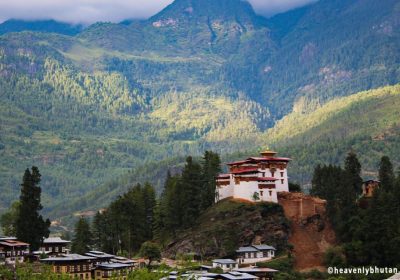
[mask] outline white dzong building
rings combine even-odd
[[[232,198],[253,201],[278,202],[277,193],[280,192],[289,192],[287,169],[288,162],[292,159],[281,157],[276,157],[277,152],[269,151],[265,151],[261,153],[261,157],[251,157],[245,160],[228,163],[230,173],[218,175],[216,179],[216,202],[226,198]]]

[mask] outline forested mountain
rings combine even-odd
[[[379,153],[398,151],[397,136],[396,109],[397,95],[385,92],[398,92],[398,87],[376,90],[380,94],[361,93],[352,97],[354,93],[400,82],[400,53],[399,48],[400,2],[393,0],[382,1],[372,0],[322,0],[311,5],[266,19],[256,14],[248,3],[240,0],[177,0],[156,15],[144,21],[126,21],[120,24],[96,23],[82,30],[72,31],[53,22],[43,29],[29,23],[30,32],[15,27],[0,37],[0,189],[3,194],[0,199],[0,209],[6,208],[17,198],[23,169],[35,164],[42,172],[43,205],[53,218],[66,215],[73,211],[103,206],[134,183],[148,180],[160,187],[169,166],[179,165],[185,155],[200,155],[208,148],[234,159],[237,151],[256,151],[260,146],[273,145],[283,154],[293,157],[292,178],[302,183],[308,183],[314,162],[324,160],[338,162],[351,147],[371,166]],[[372,147],[377,154],[371,157],[368,153]],[[373,130],[366,126],[372,122],[377,124]]]
[[[10,19],[0,24],[0,35],[7,33],[14,32],[29,31],[33,31],[49,33],[55,33],[67,35],[75,35],[83,30],[83,26],[79,24],[74,25],[53,20],[24,20]]]

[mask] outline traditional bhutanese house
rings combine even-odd
[[[367,197],[368,198],[373,197],[373,194],[376,189],[379,188],[380,181],[374,180],[367,180],[363,182],[362,187],[363,197]]]
[[[212,262],[212,267],[215,268],[220,268],[224,271],[230,271],[234,269],[238,268],[238,263],[235,261],[231,259],[214,259]]]
[[[107,279],[111,279],[109,278],[123,280],[127,279],[127,275],[134,269],[133,264],[113,263],[105,262],[107,263],[101,263],[97,264],[95,269],[94,270],[94,278],[92,278],[96,280]]]
[[[275,251],[277,250],[273,247],[268,245],[261,244],[263,245],[254,245],[246,247],[240,247],[237,251],[236,249],[237,258],[237,262],[240,264],[254,264],[258,262],[261,262],[269,260],[275,256]]]
[[[64,240],[59,237],[50,237],[43,240],[42,245],[39,250],[39,252],[43,253],[49,256],[58,256],[64,254],[68,254],[69,252],[68,246],[70,243],[70,241]]]
[[[248,267],[244,268],[240,268],[234,271],[238,271],[238,272],[250,274],[256,276],[261,280],[273,280],[274,278],[274,274],[278,272],[278,270],[267,268],[251,267]]]
[[[111,262],[112,260],[113,259],[117,257],[114,255],[113,255],[98,251],[88,251],[90,252],[83,254],[86,256],[93,257],[95,260],[95,264],[102,263]]]
[[[231,280],[252,280],[259,279],[258,277],[247,273],[243,273],[235,271],[231,271],[231,272],[219,275],[218,279],[221,279],[226,280],[224,279]]]
[[[24,242],[19,241],[14,237],[1,237],[0,240],[0,263],[7,264],[12,264],[21,263],[25,261],[25,259],[29,253],[29,244]]]
[[[80,279],[92,279],[91,274],[93,267],[93,263],[95,262],[95,258],[87,256],[76,254],[67,254],[56,257],[51,257],[44,259],[40,259],[41,262],[52,266],[52,272],[60,274],[67,274],[73,277],[76,277]]]
[[[291,159],[283,157],[276,157],[277,152],[269,151],[265,151],[261,153],[261,157],[251,157],[244,160],[232,162],[227,164],[229,167],[229,173],[217,175],[216,182],[217,187],[216,192],[216,202],[229,197],[254,201],[278,202],[277,193],[280,192],[289,192],[288,184],[287,165]]]

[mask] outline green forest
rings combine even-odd
[[[293,180],[309,190],[314,165],[320,163],[339,164],[351,149],[357,152],[363,165],[362,177],[376,177],[377,162],[382,155],[391,153],[393,163],[398,163],[398,102],[399,62],[398,1],[331,1],[325,0],[266,19],[257,15],[249,4],[239,0],[197,1],[178,0],[148,20],[118,23],[97,23],[87,27],[62,25],[56,22],[36,22],[10,21],[0,25],[0,147],[0,212],[5,212],[18,197],[21,173],[28,167],[38,166],[42,173],[43,203],[46,215],[60,224],[70,224],[83,211],[95,211],[107,205],[134,185],[149,182],[154,186],[157,198],[161,194],[168,167],[176,173],[183,169],[182,160],[189,154],[199,159],[206,149],[220,153],[222,162],[255,154],[267,146],[274,148],[282,155],[291,157],[290,175]],[[185,13],[188,6],[193,8],[194,14]]]

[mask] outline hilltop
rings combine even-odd
[[[282,207],[274,203],[254,203],[250,202],[228,199],[220,202],[211,207],[202,214],[197,220],[195,226],[181,233],[171,242],[167,246],[163,255],[174,258],[180,254],[194,253],[205,258],[220,257],[234,257],[235,251],[238,247],[258,243],[268,244],[275,247],[281,251],[285,251],[288,247],[288,242],[290,231],[289,221],[285,217]]]
[[[238,247],[253,244],[268,244],[278,249],[278,254],[282,257],[286,256],[288,252],[292,252],[294,256],[294,267],[300,271],[308,271],[314,269],[320,269],[324,267],[323,260],[326,250],[336,244],[335,233],[326,215],[326,201],[299,193],[280,193],[279,198],[279,204],[271,203],[255,203],[230,199],[223,200],[210,208],[200,216],[194,227],[181,233],[172,241],[168,243],[164,252],[164,256],[173,258],[177,256],[194,253],[202,258],[235,257],[235,251]]]

